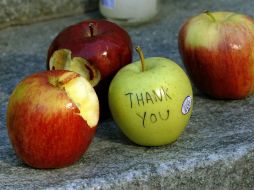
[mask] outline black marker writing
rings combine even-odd
[[[156,112],[152,112],[150,113],[146,112],[146,111],[141,114],[142,113],[136,113],[137,116],[141,119],[142,125],[145,129],[146,127],[146,125],[150,123],[152,124],[156,124],[159,120],[164,121],[168,120],[170,115],[170,112],[168,108],[165,112],[160,111]]]
[[[126,93],[125,96],[129,96],[128,97],[130,103],[130,107],[132,108],[135,106],[139,106],[137,107],[144,106],[147,104],[153,104],[157,102],[167,101],[171,99],[172,99],[169,94],[168,89],[169,88],[162,87],[160,88],[155,90],[149,91],[151,92],[145,91],[147,92],[141,92],[137,93],[131,92]]]
[[[145,123],[146,113],[145,111],[142,117],[140,114],[136,113],[138,117],[139,116],[142,120],[142,124],[145,129]]]

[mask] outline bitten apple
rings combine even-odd
[[[192,17],[185,22],[181,28],[179,34],[179,48],[182,59],[193,82],[197,87],[199,89],[205,93],[216,98],[227,99],[238,99],[246,97],[253,93],[254,89],[254,24],[253,18],[245,15],[232,12],[210,12],[206,11],[199,15]]]
[[[35,168],[58,168],[70,165],[79,160],[87,149],[92,140],[96,130],[99,117],[99,104],[97,96],[93,88],[89,82],[78,74],[74,72],[60,71],[47,71],[34,74],[21,81],[16,87],[10,97],[7,112],[7,125],[9,137],[17,156],[21,158],[25,163]]]
[[[185,72],[174,62],[168,59],[160,57],[153,57],[145,59],[139,47],[137,47],[141,60],[125,66],[117,73],[110,84],[109,93],[109,105],[113,118],[117,125],[130,140],[140,145],[149,146],[157,146],[167,144],[176,141],[188,123],[192,112],[193,96],[191,84]]]
[[[100,78],[98,82],[94,86],[100,101],[100,106],[104,109],[108,105],[107,101],[107,97],[108,89],[110,82],[115,74],[119,69],[125,65],[130,63],[132,59],[132,44],[131,39],[127,32],[123,29],[117,25],[111,22],[104,20],[84,20],[86,21],[69,26],[60,32],[53,41],[50,46],[48,52],[48,69],[57,69],[57,63],[59,67],[59,62],[50,61],[50,59],[54,54],[55,51],[65,49],[64,51],[69,50],[69,53],[73,59],[76,57],[85,59],[90,66],[90,68],[94,68],[94,70],[98,70],[100,74]],[[64,59],[62,59],[62,65],[65,65]],[[67,69],[73,70],[72,65]],[[98,76],[89,76],[92,78],[96,78]],[[58,60],[60,54],[62,54],[58,52]],[[64,66],[60,66],[61,68],[66,67]],[[85,67],[81,68],[85,70]],[[63,52],[63,56],[65,56]]]

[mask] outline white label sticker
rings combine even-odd
[[[108,8],[113,9],[115,6],[115,0],[101,0],[102,5]]]
[[[192,99],[191,96],[187,96],[183,102],[182,107],[182,114],[186,115],[190,110],[191,108],[192,103]]]

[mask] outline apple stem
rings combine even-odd
[[[211,18],[213,22],[216,22],[216,20],[212,13],[210,11],[206,10],[205,9],[204,13]]]
[[[93,37],[94,35],[94,24],[93,23],[89,23],[90,36]]]
[[[137,52],[139,55],[141,63],[141,71],[144,72],[145,70],[144,66],[145,68],[144,59],[144,55],[142,50],[140,46],[138,46],[135,48]]]

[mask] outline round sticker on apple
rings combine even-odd
[[[182,114],[185,115],[190,111],[192,103],[192,99],[191,96],[187,96],[183,102],[182,107]]]

